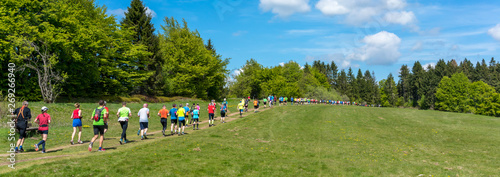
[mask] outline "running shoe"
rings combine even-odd
[[[92,145],[90,143],[88,149],[90,151],[92,151]]]
[[[121,138],[119,142],[121,146],[123,143]]]
[[[74,145],[74,141],[72,139],[70,142],[71,145]]]
[[[20,152],[24,152],[24,149],[22,148],[18,151]]]
[[[46,153],[46,151],[44,150],[42,150],[41,153]]]
[[[137,135],[140,135],[140,131],[139,129]]]
[[[34,147],[35,147],[35,151],[38,151],[39,149],[38,144],[35,144]]]
[[[78,142],[79,144],[83,144],[83,143],[80,139]]]
[[[141,140],[144,140],[144,138],[145,137],[141,136]]]
[[[106,150],[103,148],[101,149],[99,149],[98,152],[102,152]]]

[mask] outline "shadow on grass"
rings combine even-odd
[[[54,150],[46,151],[46,153],[53,153],[64,150],[62,149],[58,149]]]

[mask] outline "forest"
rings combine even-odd
[[[122,20],[106,14],[106,8],[98,5],[92,0],[66,0],[56,1],[46,0],[34,1],[2,0],[0,4],[0,46],[1,70],[6,71],[9,63],[16,63],[16,96],[20,99],[53,102],[60,96],[72,98],[78,97],[127,96],[135,94],[151,96],[181,96],[208,99],[220,97],[228,72],[226,67],[230,60],[218,54],[210,39],[203,40],[197,30],[190,29],[184,20],[179,22],[175,19],[166,17],[158,32],[151,22],[151,14],[146,13],[145,5],[139,0],[132,0]],[[0,85],[7,85],[7,71],[2,73]],[[6,87],[2,87],[2,94],[6,93]]]
[[[447,61],[440,59],[435,66],[428,65],[425,69],[418,60],[412,66],[402,65],[397,76],[391,74],[377,82],[374,72],[358,69],[356,73],[352,68],[344,69],[339,69],[335,62],[327,63],[320,61],[314,61],[312,65],[306,64],[301,68],[299,64],[293,61],[273,67],[264,67],[252,59],[247,61],[233,81],[229,83],[229,95],[233,97],[254,97],[261,98],[267,95],[287,96],[350,101],[363,105],[390,107],[410,107],[422,109],[430,109],[453,112],[472,113],[493,116],[500,116],[500,100],[498,92],[500,88],[500,65],[493,57],[488,64],[484,59],[474,65],[470,60],[466,59],[458,63],[454,60]]]

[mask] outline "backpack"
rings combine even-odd
[[[104,107],[100,109],[96,108],[94,118],[93,116],[94,121],[98,122],[101,118],[103,116],[101,114],[104,108]]]

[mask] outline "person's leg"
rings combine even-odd
[[[44,142],[43,141],[42,148],[42,152],[45,152],[45,147],[47,139],[48,134],[42,134],[42,138]]]
[[[76,131],[76,127],[73,127],[73,131],[71,141],[72,144],[73,142]]]
[[[100,137],[99,149],[102,149],[103,145],[104,137],[102,134]]]
[[[96,130],[95,129],[97,128],[94,128],[94,136],[91,140],[89,144],[88,150],[91,151],[92,151],[92,148],[93,144],[97,138],[98,136],[98,134],[95,134]],[[98,133],[98,130],[97,131]]]
[[[121,133],[120,143],[124,141],[124,133],[125,133],[124,129],[125,121],[121,121],[119,122],[122,129],[122,135]]]
[[[174,124],[171,119],[171,128],[170,126],[171,130],[171,135],[173,132]]]
[[[78,129],[79,129],[78,138],[78,142],[81,143],[82,127],[83,126],[79,126]]]

